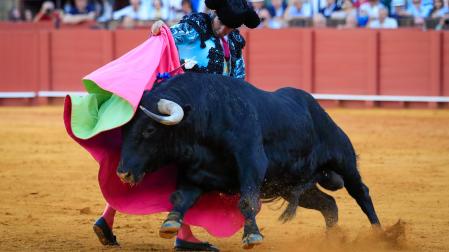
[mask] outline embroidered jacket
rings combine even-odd
[[[245,45],[245,41],[237,29],[228,34],[228,41],[230,52],[230,59],[228,65],[226,63],[222,46],[219,38],[214,37],[211,24],[212,20],[208,14],[202,13],[195,13],[186,16],[177,24],[170,28],[179,52],[181,64],[187,59],[195,60],[198,63],[190,71],[205,73],[210,73],[226,75],[236,78],[245,78],[245,67],[242,55],[242,50]]]

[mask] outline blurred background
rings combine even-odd
[[[449,38],[448,25],[449,15],[448,0],[249,0],[250,5],[256,10],[262,21],[258,29],[240,29],[247,42],[244,53],[248,81],[263,89],[273,90],[283,86],[293,86],[310,92],[328,106],[336,105],[412,107],[446,107],[449,93]],[[183,16],[192,12],[208,12],[203,0],[1,0],[0,4],[0,94],[0,104],[46,104],[59,101],[68,93],[85,91],[80,81],[86,74],[122,55],[148,38],[149,28],[154,21],[162,19],[169,25],[177,23]]]
[[[248,0],[263,21],[260,27],[277,29],[288,27],[356,27],[379,28],[415,27],[440,30],[447,28],[448,10],[448,0],[293,0]],[[92,27],[101,28],[114,28],[118,25],[122,27],[133,28],[144,25],[152,20],[163,19],[169,24],[177,22],[183,15],[193,12],[208,12],[202,0],[46,0],[3,0],[0,4],[0,19],[13,22],[35,22],[52,21],[56,27],[62,24],[79,24],[88,22]]]

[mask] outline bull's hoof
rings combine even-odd
[[[159,234],[161,238],[170,239],[176,236],[181,226],[181,223],[177,221],[173,220],[166,220],[162,225],[159,231]]]
[[[254,246],[259,245],[261,244],[263,240],[263,236],[260,234],[250,234],[246,236],[245,236],[242,241],[243,243],[242,248],[245,249],[252,249]]]
[[[103,245],[108,246],[119,246],[115,236],[112,231],[107,224],[103,217],[102,217],[97,220],[93,226],[93,229],[99,240]]]

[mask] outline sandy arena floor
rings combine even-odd
[[[300,208],[295,219],[287,224],[280,223],[277,219],[281,212],[279,203],[264,206],[258,217],[258,222],[265,237],[264,243],[253,251],[389,251],[393,250],[418,251],[449,251],[449,110],[361,110],[335,109],[329,111],[332,117],[350,136],[359,155],[359,164],[362,175],[370,190],[379,218],[387,229],[401,219],[403,223],[393,228],[397,232],[398,239],[391,241],[371,234],[367,218],[344,189],[334,193],[340,210],[340,229],[337,235],[325,236],[324,221],[319,212]],[[122,251],[171,251],[173,241],[159,238],[157,232],[164,215],[141,216],[117,215],[114,229],[122,248],[103,248],[92,231],[92,223],[103,210],[104,202],[97,184],[97,164],[85,151],[67,136],[62,121],[62,107],[0,108],[0,251],[88,251],[93,250]],[[195,229],[200,238],[210,241],[225,251],[242,251],[240,244],[241,232],[227,239],[214,239],[200,229]]]

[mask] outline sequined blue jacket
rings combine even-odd
[[[196,61],[197,65],[189,71],[227,75],[236,78],[245,78],[245,67],[242,55],[242,50],[245,45],[245,41],[237,29],[233,31],[228,35],[228,42],[230,50],[230,60],[228,65],[225,61],[223,49],[219,39],[213,35],[211,24],[212,19],[208,14],[202,13],[196,13],[185,16],[178,24],[171,27],[171,31],[180,56],[181,64],[187,59],[192,59]]]

